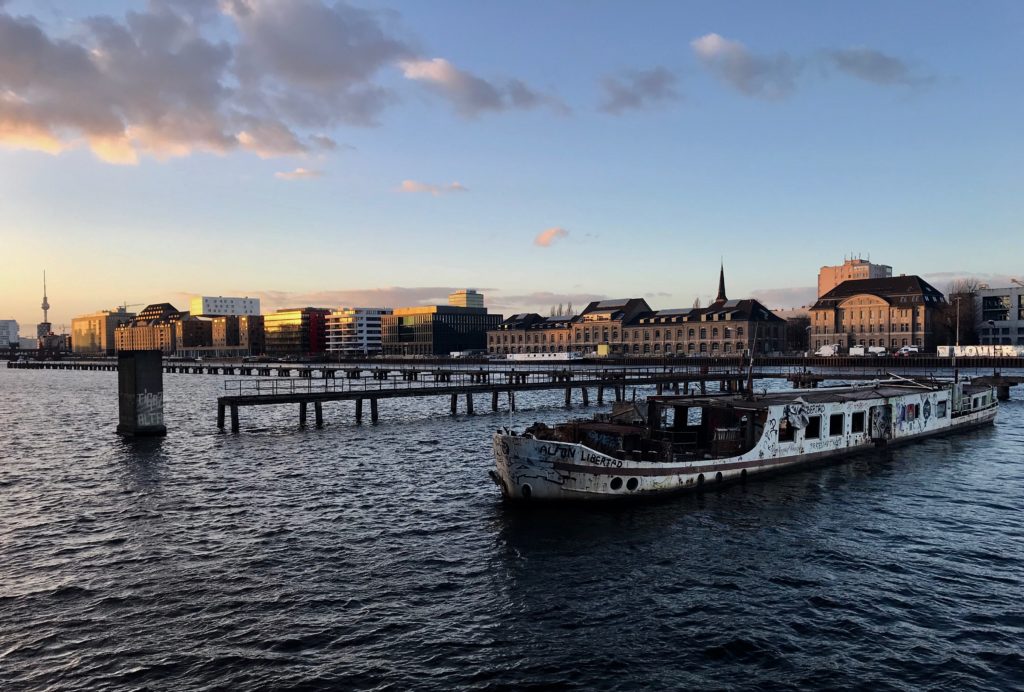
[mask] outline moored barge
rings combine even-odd
[[[502,428],[492,437],[497,468],[490,473],[506,498],[514,500],[606,500],[676,492],[741,480],[757,474],[838,458],[874,447],[903,443],[991,424],[999,406],[994,388],[962,382],[920,381],[900,378],[853,386],[765,393],[761,395],[652,396],[640,405],[628,403],[592,420],[571,421],[551,427],[537,423],[520,433]]]

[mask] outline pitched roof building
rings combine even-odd
[[[497,329],[488,332],[488,352],[492,354],[577,352],[590,353],[605,345],[611,354],[644,356],[731,355],[754,349],[761,354],[783,350],[785,342],[785,322],[755,299],[729,300],[726,295],[723,267],[720,271],[718,296],[712,304],[704,308],[653,310],[643,298],[616,299],[591,302],[578,316],[543,318],[533,312],[512,316]]]
[[[821,296],[811,309],[811,347],[816,348],[829,344],[840,344],[844,349],[854,345],[879,346],[894,349],[913,344],[925,351],[933,351],[940,344],[946,344],[948,337],[948,305],[943,294],[918,276],[899,276],[845,281]]]

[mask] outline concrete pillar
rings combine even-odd
[[[597,389],[597,402],[599,406],[603,405],[604,395],[604,385],[599,385]]]
[[[473,397],[472,393],[468,392],[466,394],[466,407],[468,415],[474,415],[473,406]]]
[[[235,404],[231,404],[230,408],[231,418],[231,431],[237,433],[240,427],[239,422],[238,406]]]
[[[299,421],[300,427],[306,427],[307,421],[307,402],[300,402],[299,417]]]
[[[377,424],[379,419],[378,412],[378,402],[377,398],[370,398],[371,414],[371,424]]]
[[[218,429],[223,430],[225,426],[225,404],[218,402],[217,421],[217,425]]]
[[[567,387],[565,390],[565,407],[567,408],[571,407],[571,387]]]
[[[119,353],[118,364],[119,420],[116,432],[124,436],[162,436],[167,434],[163,416],[162,352],[155,351],[123,351]]]
[[[451,396],[450,408],[452,416],[453,415],[457,414],[457,401],[458,395],[454,393]]]
[[[510,411],[515,412],[516,410],[516,394],[514,391],[510,391],[509,393]]]
[[[356,399],[356,409],[355,413],[357,426],[362,423],[363,401],[360,397],[360,399]]]
[[[583,404],[585,406],[589,406],[589,393],[587,387],[582,387],[581,389]]]
[[[497,390],[492,392],[491,405],[492,412],[496,412],[498,409],[498,396],[499,394]]]
[[[315,423],[317,428],[323,428],[323,416],[322,403],[318,401],[314,403]]]

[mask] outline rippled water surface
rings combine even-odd
[[[355,427],[352,403],[327,404],[325,429],[298,430],[296,406],[243,411],[241,435],[217,433],[215,400],[224,379],[215,376],[165,375],[167,438],[133,443],[116,438],[116,373],[2,370],[0,374],[0,688],[254,688],[433,689],[560,686],[584,689],[723,688],[1020,689],[1024,680],[1024,395],[1004,404],[995,427],[713,492],[642,505],[521,511],[504,505],[489,478],[491,431],[509,420],[508,413],[450,417],[447,400],[383,401],[381,425]],[[559,393],[520,395],[516,424],[563,419]]]

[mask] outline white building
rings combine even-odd
[[[0,348],[7,348],[13,345],[19,345],[19,324],[14,320],[0,320]]]
[[[484,308],[484,295],[472,289],[460,289],[448,295],[448,301],[450,306],[469,308]]]
[[[200,296],[192,299],[190,303],[190,314],[197,317],[206,316],[204,317],[260,315],[260,299],[245,297]]]
[[[381,353],[381,316],[393,314],[390,308],[339,308],[326,317],[326,350],[330,353],[351,356],[360,356]]]
[[[976,325],[980,343],[986,345],[1024,345],[1024,287],[1017,286],[1010,288],[983,288],[978,290],[975,299],[975,314],[978,321]]]

